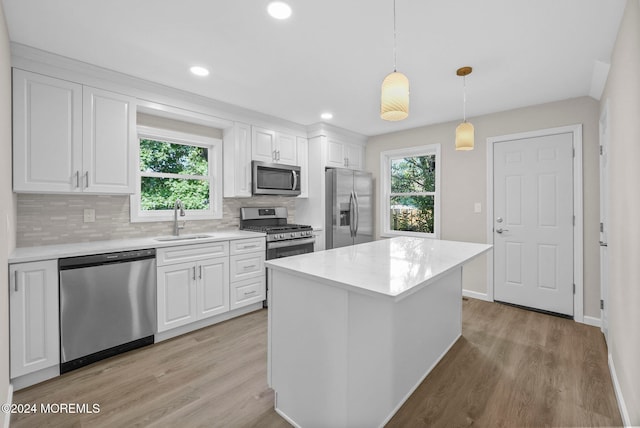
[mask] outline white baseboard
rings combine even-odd
[[[13,386],[10,382],[9,384],[7,394],[6,404],[12,404],[13,392]],[[10,424],[11,414],[11,412],[4,412],[4,416],[3,427],[5,428],[9,428]]]
[[[608,353],[608,364],[618,405],[623,422],[625,427],[631,427],[631,423],[630,418],[619,383],[611,353]]]
[[[464,297],[468,297],[480,300],[491,302],[493,302],[486,293],[482,293],[474,291],[462,289],[462,294]]]
[[[589,316],[584,316],[583,319],[582,323],[592,326],[596,327],[601,328],[602,324],[600,318],[593,317]]]

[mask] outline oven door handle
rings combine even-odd
[[[275,242],[267,243],[267,249],[274,249],[278,248],[291,247],[299,245],[303,245],[311,243],[315,243],[315,237],[309,237],[311,238],[296,239],[284,241]]]

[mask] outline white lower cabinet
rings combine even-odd
[[[229,311],[229,271],[228,242],[222,243],[218,242],[210,245],[202,244],[191,246],[182,246],[158,249],[157,288],[157,302],[158,332],[161,332]],[[212,246],[218,256],[210,257]],[[179,262],[166,262],[172,259],[182,260]]]
[[[230,262],[230,308],[233,309],[260,302],[266,299],[266,284],[265,265],[266,243],[264,238],[250,238],[239,240],[231,241]]]
[[[170,247],[157,249],[157,301],[158,333],[187,325],[265,300],[266,296],[265,277],[265,239],[261,237]],[[201,323],[197,323],[196,328],[202,327]]]
[[[201,319],[217,315],[229,311],[229,262],[226,257],[199,262],[198,267],[198,284],[196,298],[197,319]]]
[[[59,330],[58,307],[59,303],[58,274],[57,260],[48,260],[35,262],[14,264],[9,266],[10,274],[10,376],[12,380],[18,377],[59,365]]]
[[[192,276],[195,267],[195,263],[182,263],[178,264],[158,267],[157,284],[157,313],[158,323],[157,327],[160,332],[196,321],[196,283]]]

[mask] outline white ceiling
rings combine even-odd
[[[306,125],[319,122],[321,112],[331,111],[335,117],[327,122],[369,136],[462,118],[462,79],[454,74],[457,68],[470,64],[475,70],[467,79],[467,117],[597,93],[598,76],[602,76],[603,63],[608,64],[626,0],[396,0],[397,26],[397,68],[411,80],[410,118],[400,122],[386,122],[379,118],[380,85],[385,75],[393,70],[393,0],[287,0],[294,12],[288,21],[278,21],[266,15],[267,0],[2,0],[12,41]],[[187,69],[194,64],[209,67],[211,74],[203,79],[191,75]]]

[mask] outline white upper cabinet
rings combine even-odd
[[[298,161],[296,137],[295,136],[278,132],[276,135],[276,140],[277,162],[279,163],[291,165],[299,165]]]
[[[233,126],[225,129],[223,138],[224,174],[224,197],[251,197],[251,127],[247,124],[236,122]]]
[[[252,159],[258,161],[270,163],[279,163],[293,165],[297,165],[297,148],[296,137],[288,134],[253,126],[252,129]]]
[[[15,192],[69,192],[79,188],[82,159],[82,85],[20,70],[14,68],[13,79],[13,183]]]
[[[327,167],[333,167],[348,168],[358,170],[363,168],[364,148],[360,145],[352,144],[329,138],[327,141],[326,151]]]
[[[265,129],[253,126],[252,129],[252,159],[257,161],[268,162],[275,162],[277,158],[276,153],[276,146],[275,131]]]
[[[84,191],[93,193],[128,194],[135,192],[135,176],[136,106],[135,99],[111,92],[85,86],[83,90],[83,145]]]
[[[309,163],[308,158],[308,139],[301,137],[296,137],[297,147],[297,163],[301,168],[301,194],[297,197],[302,198],[308,198],[308,179],[309,175],[308,166]]]
[[[34,73],[13,69],[13,157],[13,184],[15,192],[66,193],[84,192],[91,193],[124,194],[134,193],[135,188],[134,172],[135,138],[135,99],[121,95]]]

